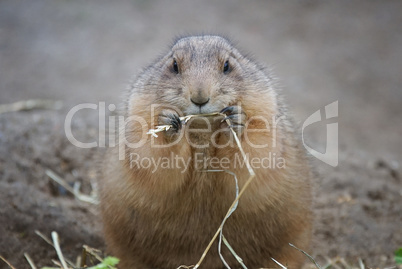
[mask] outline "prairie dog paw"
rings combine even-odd
[[[247,120],[247,116],[244,111],[240,106],[230,106],[221,110],[220,113],[225,114],[226,116],[222,121],[222,126],[223,128],[228,127],[225,120],[229,120],[231,124],[230,125],[231,128],[235,131],[237,135],[241,135],[244,131],[246,122]]]
[[[176,111],[170,109],[166,109],[161,111],[161,112],[158,116],[158,125],[171,125],[172,127],[167,131],[166,132],[167,135],[172,135],[178,133],[182,127],[182,124],[179,115]]]

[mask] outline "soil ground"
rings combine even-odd
[[[56,255],[52,248],[35,234],[36,229],[49,236],[51,231],[59,232],[63,253],[72,260],[79,255],[83,244],[104,249],[100,222],[96,206],[77,201],[62,188],[53,183],[44,172],[49,168],[70,183],[81,182],[83,192],[89,193],[91,182],[96,182],[96,166],[94,158],[99,150],[77,148],[68,141],[64,129],[64,120],[69,109],[78,104],[104,101],[108,104],[118,104],[129,80],[145,65],[166,49],[176,34],[212,32],[230,35],[245,51],[253,52],[254,58],[273,67],[291,111],[300,123],[317,110],[334,101],[339,101],[339,117],[330,122],[339,122],[339,166],[332,167],[318,160],[314,161],[318,178],[315,183],[315,228],[312,255],[321,261],[339,256],[356,265],[360,257],[368,267],[394,266],[393,252],[402,245],[402,145],[400,136],[402,131],[402,78],[402,1],[396,1],[242,1],[208,1],[193,3],[183,1],[105,1],[2,0],[0,4],[0,105],[28,99],[47,99],[60,100],[64,103],[60,110],[32,110],[0,114],[0,254],[18,268],[30,268],[22,254],[28,252],[38,266],[49,265]],[[76,115],[73,120],[73,134],[82,141],[96,141],[98,137],[98,119],[96,111],[88,110]],[[325,150],[326,128],[324,120],[305,130],[306,141],[312,148]],[[0,262],[0,268],[6,267]]]

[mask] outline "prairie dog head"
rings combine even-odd
[[[200,114],[218,112],[228,106],[235,104],[248,94],[254,95],[264,88],[267,89],[269,78],[253,63],[246,58],[225,39],[219,36],[192,36],[179,39],[171,48],[168,54],[146,69],[142,78],[141,93],[154,94],[156,103],[170,105],[176,107],[185,115],[192,114]]]

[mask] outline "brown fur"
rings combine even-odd
[[[105,160],[101,185],[101,203],[106,241],[111,252],[121,259],[120,268],[176,268],[180,265],[195,265],[219,226],[235,197],[235,183],[232,175],[222,172],[204,172],[192,162],[183,174],[179,168],[165,169],[159,168],[152,174],[152,168],[130,167],[130,153],[152,158],[169,157],[173,154],[185,158],[195,158],[195,154],[205,157],[230,158],[230,170],[236,174],[241,188],[249,177],[246,167],[234,167],[235,155],[240,153],[234,142],[220,149],[211,145],[201,150],[191,144],[202,145],[210,141],[213,131],[224,130],[214,138],[220,145],[234,139],[219,119],[211,117],[207,120],[212,126],[209,132],[191,133],[187,136],[179,136],[192,128],[203,126],[207,123],[199,119],[181,128],[177,133],[170,130],[154,139],[155,144],[163,145],[176,140],[180,142],[166,148],[154,148],[148,135],[145,144],[137,148],[126,147],[126,159],[118,161],[118,148],[111,149]],[[128,123],[126,129],[127,141],[138,142],[147,130],[161,122],[161,115],[166,112],[165,107],[157,108],[157,115],[152,115],[150,107],[154,104],[174,106],[185,115],[218,112],[227,106],[240,105],[249,120],[256,116],[265,118],[272,124],[273,117],[287,117],[286,111],[273,86],[272,79],[265,70],[244,56],[225,39],[217,36],[198,36],[179,39],[167,54],[143,71],[131,88],[124,116],[136,115],[143,118],[149,125],[145,128],[134,122]],[[269,144],[264,148],[256,148],[245,142],[245,136],[241,135],[242,146],[250,159],[267,157],[270,152],[285,159],[285,168],[255,168],[256,177],[240,200],[238,208],[225,224],[223,232],[228,241],[249,268],[278,267],[272,262],[271,257],[292,268],[299,268],[305,257],[287,244],[291,243],[307,251],[309,247],[311,231],[311,220],[310,167],[289,118],[284,118],[278,122],[276,132],[248,132],[249,130],[265,128],[263,122],[258,119],[251,120],[244,130],[249,140],[255,144]],[[215,243],[202,264],[201,268],[224,268]],[[223,245],[222,252],[232,269],[241,267]],[[201,107],[192,103],[191,98],[209,98],[209,102]],[[225,74],[222,70],[225,60],[229,60],[231,70]],[[175,58],[179,67],[179,74],[175,73],[172,65]],[[274,137],[277,146],[271,145]]]

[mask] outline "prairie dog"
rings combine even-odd
[[[233,135],[221,117],[207,117],[197,118],[184,125],[179,116],[212,113],[222,111],[230,120],[257,176],[240,199],[238,208],[227,221],[223,229],[224,236],[248,268],[279,267],[271,261],[271,257],[290,268],[300,268],[305,258],[302,254],[290,247],[289,242],[308,252],[311,233],[311,170],[304,151],[270,76],[266,70],[243,55],[227,40],[219,36],[204,35],[183,37],[177,40],[168,52],[143,71],[131,86],[124,113],[126,117],[135,116],[134,120],[127,123],[124,134],[129,144],[110,150],[105,158],[101,183],[101,208],[106,242],[111,253],[121,259],[119,268],[176,268],[181,265],[195,265],[222,221],[235,197],[235,179],[228,171],[235,173],[241,188],[249,177],[238,148],[233,140]],[[216,241],[200,268],[225,268],[219,256]],[[174,127],[165,132],[160,132],[156,138],[144,134],[151,128],[167,124]],[[241,267],[223,244],[222,254],[232,269]],[[119,152],[124,147],[124,160],[118,160]],[[219,172],[212,172],[207,170],[226,170]]]

